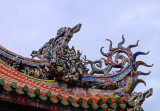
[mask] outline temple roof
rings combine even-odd
[[[149,75],[150,72],[147,73],[137,70],[140,65],[148,67],[152,67],[153,65],[149,65],[145,62],[136,60],[137,56],[142,55],[146,55],[150,52],[143,52],[139,51],[134,53],[130,49],[138,46],[139,39],[136,44],[132,44],[127,47],[123,47],[125,40],[124,35],[122,35],[122,41],[119,42],[117,47],[113,48],[112,45],[112,41],[109,39],[105,39],[110,42],[110,43],[108,52],[104,52],[102,47],[100,48],[100,52],[104,57],[97,60],[88,60],[85,54],[82,58],[82,54],[79,49],[76,51],[72,45],[71,49],[68,45],[69,42],[72,38],[74,33],[78,32],[81,28],[81,24],[78,24],[72,28],[68,27],[63,27],[58,30],[55,38],[52,38],[47,42],[38,50],[33,50],[31,54],[32,58],[36,57],[41,60],[37,60],[33,59],[24,57],[14,53],[1,46],[0,47],[0,97],[7,99],[11,97],[10,101],[18,103],[27,105],[34,106],[42,108],[49,110],[54,110],[60,106],[63,106],[69,108],[89,109],[94,110],[98,109],[102,110],[102,109],[115,111],[116,110],[124,111],[129,111],[133,110],[138,111],[142,111],[143,109],[141,106],[146,98],[152,95],[153,89],[151,88],[144,92],[133,92],[136,86],[140,83],[147,84],[144,80],[137,78],[141,75]],[[43,103],[43,105],[37,104],[37,102]],[[88,64],[91,68],[91,71],[89,71]],[[14,97],[18,97],[17,99],[13,99]]]
[[[126,107],[130,107],[134,106],[134,101],[132,101],[128,102],[126,97],[119,97],[116,95],[112,95],[106,96],[101,94],[91,95],[93,94],[88,94],[85,96],[81,94],[75,95],[68,93],[53,87],[48,86],[39,82],[35,81],[8,67],[1,63],[0,64],[0,84],[6,92],[8,92],[12,93],[12,90],[14,90],[20,95],[22,95],[26,93],[30,98],[34,98],[39,95],[39,99],[42,101],[46,101],[48,97],[49,99],[50,97],[50,101],[54,103],[53,104],[59,103],[65,106],[69,105],[70,104],[74,107],[80,107],[85,109],[92,108],[97,109],[98,107],[104,109],[109,108],[114,109],[118,108],[125,109]]]

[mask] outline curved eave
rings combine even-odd
[[[76,95],[71,94],[58,89],[38,82],[31,79],[25,76],[18,72],[11,69],[0,63],[0,84],[6,92],[12,93],[12,91],[14,91],[21,95],[27,94],[28,97],[33,98],[37,97],[42,101],[50,101],[54,104],[58,103],[64,105],[64,106],[68,106],[68,105],[76,108],[77,107],[84,109],[98,109],[96,108],[105,109],[109,108],[114,109],[121,108],[122,105],[124,109],[125,107],[126,109],[126,104],[129,104],[127,100],[126,102],[124,99],[126,97],[120,97],[113,95],[106,96],[101,94],[94,95],[90,94],[85,96],[80,94]]]

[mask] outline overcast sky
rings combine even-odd
[[[139,45],[137,48],[132,49],[133,52],[139,51],[143,51],[145,52],[150,51],[149,55],[143,56],[139,56],[137,60],[142,60],[149,64],[154,64],[153,68],[148,68],[141,66],[138,70],[145,72],[152,71],[149,76],[141,76],[147,83],[146,88],[143,84],[139,84],[135,90],[144,92],[150,88],[154,88],[154,95],[145,100],[144,104],[142,105],[145,111],[159,111],[160,99],[160,69],[159,65],[160,59],[159,55],[160,53],[160,1],[158,0],[95,0],[0,0],[0,44],[10,50],[16,53],[24,56],[29,57],[32,50],[37,50],[46,42],[51,38],[55,37],[58,29],[65,26],[68,27],[72,27],[79,23],[83,24],[82,25],[81,30],[77,33],[74,36],[69,44],[70,46],[74,45],[76,49],[80,49],[83,53],[83,55],[87,55],[87,59],[96,60],[102,57],[99,51],[102,46],[106,46],[105,47],[104,51],[108,51],[109,43],[104,40],[108,38],[113,41],[113,47],[117,47],[117,43],[122,40],[121,39],[122,34],[124,34],[126,41],[124,45],[126,47],[130,44],[134,44],[138,40],[140,40]]]

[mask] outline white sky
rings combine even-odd
[[[83,23],[80,32],[76,33],[69,44],[70,46],[74,45],[75,49],[79,49],[83,51],[83,55],[86,54],[88,58],[92,60],[96,60],[102,57],[99,51],[102,46],[106,46],[105,47],[104,51],[108,51],[109,42],[106,42],[105,39],[111,39],[113,42],[113,46],[117,47],[117,43],[121,40],[121,35],[124,34],[125,35],[126,43],[123,45],[127,47],[130,44],[134,44],[138,40],[140,40],[138,47],[131,50],[134,52],[139,51],[143,51],[145,52],[150,51],[150,54],[145,56],[139,56],[137,60],[142,60],[149,64],[154,64],[153,68],[147,68],[142,66],[138,69],[145,72],[152,71],[152,73],[148,76],[141,76],[147,83],[146,87],[141,84],[139,84],[135,91],[145,91],[150,88],[154,89],[153,95],[144,102],[143,107],[145,111],[150,111],[154,108],[154,111],[159,111],[160,102],[158,102],[160,98],[160,74],[159,76],[160,68],[160,58],[159,56],[160,52],[159,48],[160,48],[160,1],[158,0],[133,0],[135,1],[127,0],[73,0],[0,0],[0,44],[10,50],[16,53],[25,56],[29,56],[32,50],[37,50],[47,41],[51,38],[56,36],[57,30],[62,27],[72,27],[79,23]]]

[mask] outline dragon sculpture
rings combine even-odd
[[[136,44],[130,45],[127,48],[123,47],[125,40],[124,35],[122,35],[122,41],[118,43],[117,49],[112,47],[112,41],[108,39],[105,39],[110,42],[109,49],[108,53],[103,51],[104,46],[100,48],[100,53],[105,57],[94,61],[88,60],[86,56],[82,57],[82,53],[78,50],[76,51],[73,46],[69,48],[68,44],[73,36],[73,34],[79,31],[81,27],[81,23],[72,28],[68,27],[64,27],[59,29],[55,38],[52,38],[47,42],[37,51],[33,50],[31,54],[32,58],[36,57],[40,59],[40,61],[33,61],[36,63],[32,67],[36,68],[36,75],[42,75],[43,71],[48,74],[45,76],[37,76],[46,79],[54,79],[59,84],[64,84],[71,88],[77,87],[82,88],[86,88],[88,92],[93,93],[93,90],[95,90],[99,93],[102,93],[106,95],[111,94],[116,94],[120,96],[126,96],[131,99],[127,101],[136,101],[136,105],[132,108],[127,110],[143,110],[141,106],[145,99],[152,95],[153,90],[152,88],[143,93],[133,92],[136,86],[140,83],[146,84],[144,80],[138,78],[139,75],[149,75],[151,72],[146,73],[139,71],[138,72],[138,68],[141,64],[147,67],[151,67],[154,65],[149,65],[142,61],[136,61],[136,58],[140,55],[146,55],[150,52],[144,53],[146,52],[140,52],[132,53],[131,49],[138,46],[139,39]],[[19,70],[21,71],[27,65],[25,64],[30,64],[28,60],[24,58],[20,60],[20,56],[16,56],[14,59],[15,63],[16,61],[15,68],[17,64],[25,65]],[[91,71],[89,73],[88,65],[92,66],[91,67]],[[119,70],[114,71],[115,67]],[[63,85],[56,87],[62,87],[63,91]],[[106,68],[102,69],[102,66]]]

